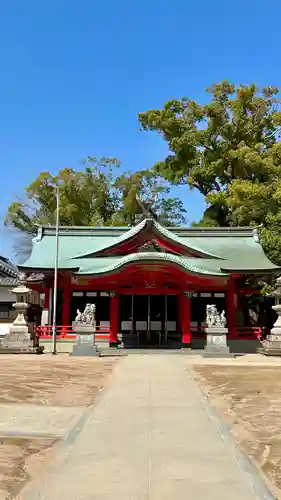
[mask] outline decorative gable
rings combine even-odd
[[[141,252],[142,253],[147,252],[166,253],[166,249],[164,248],[154,240],[151,240],[138,247],[136,251],[137,251],[137,253]]]

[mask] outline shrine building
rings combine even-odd
[[[78,310],[83,311],[87,303],[95,303],[97,328],[110,345],[179,347],[188,346],[196,339],[204,339],[204,331],[207,305],[214,304],[220,313],[224,310],[227,317],[228,341],[256,336],[256,330],[251,330],[247,314],[247,296],[259,292],[252,289],[251,283],[257,278],[266,278],[279,270],[266,256],[260,243],[258,229],[248,228],[209,228],[163,227],[154,218],[146,217],[133,227],[59,227],[59,255],[57,317],[58,336],[70,336],[72,323],[75,319]],[[44,295],[44,306],[41,323],[50,335],[52,318],[54,271],[56,247],[56,231],[54,227],[43,226],[33,242],[32,253],[20,270],[27,274],[29,287]]]

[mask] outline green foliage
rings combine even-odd
[[[26,190],[27,202],[14,202],[9,207],[6,223],[25,233],[36,233],[39,225],[48,224],[55,224],[56,218],[56,186],[60,185],[60,225],[97,225],[111,221],[118,204],[118,197],[112,186],[113,180],[112,166],[118,165],[117,160],[111,159],[99,161],[93,158],[88,158],[84,170],[78,171],[71,169],[64,169],[54,176],[47,172],[42,172],[39,176]]]
[[[262,242],[270,258],[277,264],[281,264],[281,147],[280,136],[281,114],[279,110],[278,89],[274,87],[266,87],[260,90],[254,84],[237,86],[226,81],[210,86],[207,90],[211,97],[209,104],[201,105],[187,98],[167,102],[161,110],[151,110],[139,114],[139,119],[143,129],[156,131],[168,142],[170,153],[165,160],[154,165],[154,171],[163,178],[175,184],[187,184],[193,189],[197,189],[205,198],[207,206],[202,219],[197,225],[218,226],[263,225]]]
[[[141,213],[141,209],[138,203],[138,196],[144,205],[150,205],[152,202],[152,209],[160,223],[165,226],[178,226],[185,222],[185,215],[186,211],[182,201],[177,198],[172,198],[168,196],[170,191],[169,187],[161,181],[155,173],[149,170],[123,174],[116,178],[115,185],[121,194],[121,212],[124,220],[131,225],[135,224],[137,215]]]
[[[56,187],[60,185],[60,224],[66,226],[126,225],[134,223],[136,216],[141,210],[136,198],[137,194],[143,203],[154,201],[153,208],[156,214],[165,225],[180,225],[185,219],[184,215],[185,210],[181,201],[176,198],[168,198],[169,189],[155,175],[147,171],[116,175],[116,170],[121,165],[116,158],[103,158],[99,159],[89,156],[83,163],[83,170],[63,169],[54,176],[47,172],[42,172],[34,182],[26,188],[26,202],[15,201],[9,206],[6,221],[6,225],[15,229],[22,235],[35,235],[39,225],[55,225],[56,219]],[[24,236],[24,242],[28,241]]]

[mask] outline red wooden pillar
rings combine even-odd
[[[71,292],[71,288],[69,284],[65,284],[63,290],[63,295],[62,314],[62,326],[70,326],[70,312]]]
[[[227,309],[228,331],[228,335],[234,337],[232,336],[237,337],[236,320],[236,299],[237,301],[236,292],[236,286],[235,281],[231,276],[228,283],[227,298]]]
[[[109,343],[111,347],[116,346],[118,345],[118,341],[119,319],[119,297],[115,294],[110,297],[110,334]]]
[[[177,316],[177,328],[182,334],[183,328],[183,322],[182,318],[183,310],[183,293],[181,293],[178,295],[178,299]]]
[[[189,346],[191,342],[190,319],[191,321],[190,304],[190,297],[186,294],[181,294],[181,299],[182,303],[181,307],[182,321],[182,342],[183,346]]]

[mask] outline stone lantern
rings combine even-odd
[[[26,285],[26,276],[22,273],[19,278],[19,284],[10,292],[16,295],[16,302],[12,305],[16,310],[17,315],[13,323],[10,327],[8,333],[0,345],[0,352],[11,353],[31,353],[39,351],[35,347],[34,349],[27,321],[27,310],[29,306],[28,299],[32,291]]]
[[[261,352],[266,355],[281,356],[281,276],[276,280],[276,285],[274,293],[273,291],[274,298],[275,296],[276,304],[271,308],[276,312],[278,316],[276,321],[270,333],[267,338],[263,343],[263,348],[262,346]]]

